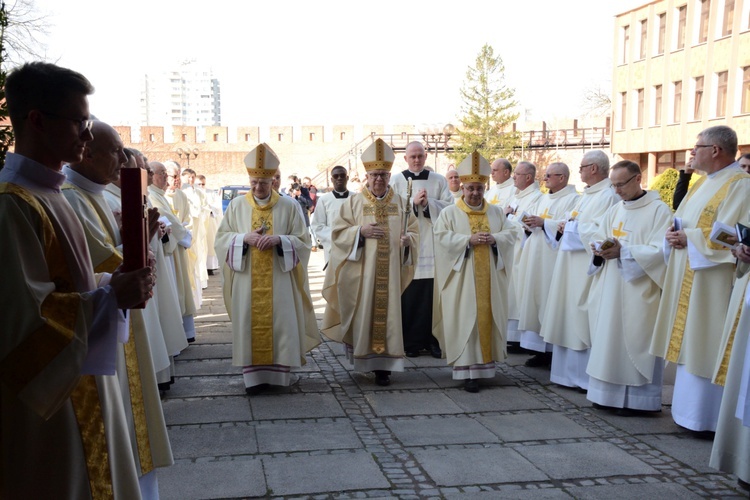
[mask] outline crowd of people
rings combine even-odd
[[[750,266],[750,176],[743,170],[750,156],[737,160],[737,134],[727,126],[712,126],[698,135],[689,167],[704,174],[687,190],[688,170],[675,193],[675,212],[654,192],[643,189],[640,165],[628,160],[611,164],[604,151],[586,151],[579,166],[583,193],[571,186],[569,165],[556,161],[543,169],[544,193],[537,179],[541,173],[531,161],[488,160],[474,151],[444,176],[424,166],[427,156],[421,142],[405,146],[406,170],[391,174],[396,153],[378,138],[361,155],[366,177],[354,192],[344,166],[331,169],[332,191],[319,194],[309,180],[291,176],[283,189],[279,158],[266,144],[257,145],[244,159],[251,191],[231,201],[224,214],[200,175],[173,162],[149,161],[141,152],[126,148],[114,128],[90,117],[87,97],[94,89],[83,75],[48,63],[28,63],[10,73],[4,90],[17,143],[0,174],[0,225],[5,235],[0,250],[7,272],[0,301],[11,314],[3,314],[0,371],[3,465],[0,480],[1,497],[118,498],[158,498],[156,469],[174,463],[159,397],[174,381],[174,358],[196,338],[194,319],[210,274],[219,271],[233,335],[232,364],[241,367],[247,395],[256,396],[272,386],[291,386],[308,353],[325,337],[341,344],[354,370],[371,373],[375,384],[388,387],[408,356],[444,358],[465,391],[477,394],[509,353],[529,354],[526,366],[549,368],[551,382],[585,393],[596,410],[635,417],[661,411],[665,363],[677,365],[671,416],[675,422],[701,438],[715,439],[710,465],[750,482],[750,299],[746,298]],[[123,271],[121,169],[142,169],[147,179],[148,264],[140,270]],[[319,329],[307,281],[310,251],[323,249],[325,277],[322,294],[327,304]]]

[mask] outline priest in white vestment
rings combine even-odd
[[[665,237],[665,256],[669,262],[651,347],[651,353],[677,364],[672,411],[673,420],[681,426],[697,432],[715,432],[723,387],[711,383],[719,356],[721,336],[734,279],[735,258],[727,248],[711,241],[710,236],[716,222],[734,227],[737,222],[747,223],[750,206],[750,176],[739,168],[734,159],[737,149],[737,134],[730,128],[723,125],[706,129],[698,135],[694,149],[695,157],[693,167],[706,173],[690,190],[675,213],[675,220],[683,229],[671,227]]]
[[[36,62],[23,65],[9,73],[4,91],[15,135],[15,153],[8,153],[0,177],[0,259],[4,267],[0,299],[6,313],[0,316],[0,437],[0,498],[93,498],[138,499],[140,492],[115,365],[118,340],[123,340],[127,333],[118,329],[118,311],[148,299],[153,281],[149,267],[130,273],[95,275],[81,224],[59,189],[66,178],[61,172],[63,162],[80,162],[86,143],[92,140],[87,95],[94,91],[87,79],[76,72],[47,63]]]
[[[448,170],[445,177],[448,183],[449,189],[454,199],[454,201],[459,199],[463,196],[463,192],[461,188],[461,184],[460,177],[456,168],[451,165]]]
[[[445,177],[424,167],[426,155],[423,145],[419,142],[411,142],[406,146],[404,158],[409,168],[390,177],[390,184],[396,194],[407,199],[407,181],[412,180],[412,192],[409,201],[412,205],[414,215],[417,219],[419,228],[419,248],[415,253],[418,259],[414,272],[414,278],[402,295],[402,323],[405,353],[409,357],[419,357],[422,351],[426,351],[436,358],[442,357],[433,324],[434,292],[434,249],[433,226],[443,208],[453,204],[455,198],[451,194]]]
[[[311,220],[311,227],[318,241],[319,246],[322,247],[324,254],[325,270],[329,261],[332,244],[331,233],[334,222],[337,218],[341,205],[344,204],[351,194],[347,189],[348,175],[346,169],[342,166],[335,166],[331,171],[331,180],[333,187],[332,191],[318,196],[316,207]]]
[[[153,173],[153,183],[148,186],[149,199],[153,206],[159,210],[160,214],[167,223],[168,237],[167,241],[164,245],[164,252],[168,259],[172,260],[177,295],[179,300],[181,319],[185,336],[188,342],[195,342],[195,330],[194,315],[197,311],[190,279],[191,270],[187,253],[187,248],[192,244],[192,235],[174,212],[166,193],[169,175],[164,164],[157,162],[149,162],[149,168]]]
[[[750,295],[747,291],[750,275],[750,248],[743,244],[738,244],[732,252],[738,258],[737,279],[733,288],[724,331],[714,382],[724,387],[717,428],[710,460],[711,467],[737,476],[741,487],[750,491],[750,431],[750,408],[748,408],[748,382],[750,378],[750,343],[748,337],[750,330]]]
[[[213,271],[219,269],[219,262],[215,252],[215,236],[223,216],[222,202],[218,190],[209,189],[207,185],[207,180],[205,176],[199,174],[195,184],[195,188],[203,192],[206,200],[207,213],[206,220],[206,248],[207,246],[206,265],[208,274],[213,274]]]
[[[502,210],[506,209],[514,197],[516,192],[516,188],[512,174],[512,165],[506,158],[497,158],[491,165],[491,181],[494,185],[485,192],[485,199],[491,204],[496,206]]]
[[[305,365],[305,354],[320,343],[320,339],[307,281],[306,267],[311,247],[309,232],[292,198],[280,196],[270,185],[280,162],[274,153],[264,142],[247,154],[245,160],[251,191],[230,201],[216,236],[216,252],[222,262],[223,290],[224,302],[232,323],[233,343],[233,365],[243,367],[243,377],[247,394],[254,395],[266,390],[270,385],[289,386],[292,381],[291,370]]]
[[[478,379],[493,378],[496,372],[495,362],[506,359],[507,297],[509,282],[509,268],[512,263],[513,247],[517,234],[500,207],[488,203],[484,198],[485,187],[491,171],[490,165],[477,151],[461,162],[458,167],[464,196],[442,211],[435,225],[436,259],[436,280],[440,308],[436,311],[442,324],[441,346],[449,364],[453,367],[453,380],[464,380],[464,390],[474,393],[479,391]]]
[[[661,411],[664,359],[648,353],[666,268],[662,253],[663,234],[672,222],[672,213],[656,191],[644,191],[641,186],[641,166],[629,161],[620,161],[612,167],[610,178],[613,186],[623,200],[607,211],[592,239],[593,258],[589,273],[593,275],[588,304],[589,322],[591,329],[591,354],[586,371],[590,377],[587,398],[597,406],[613,409],[621,415],[632,415],[642,411]],[[602,244],[608,239],[612,247],[603,249]]]
[[[513,264],[510,268],[510,284],[508,296],[508,322],[507,333],[508,353],[515,353],[526,352],[520,348],[521,333],[518,329],[519,307],[518,309],[517,293],[520,277],[512,270],[518,268],[521,257],[522,249],[527,239],[527,232],[520,220],[524,213],[531,214],[542,196],[539,185],[536,181],[536,167],[530,162],[522,161],[517,164],[515,171],[512,175],[516,193],[510,200],[504,211],[508,220],[515,229],[517,236],[514,248]]]
[[[529,228],[531,233],[523,247],[518,265],[515,269],[518,273],[517,289],[518,313],[518,328],[521,332],[521,347],[538,353],[526,361],[526,366],[550,366],[552,346],[546,343],[539,334],[546,306],[554,268],[559,246],[558,224],[569,217],[579,197],[574,186],[568,184],[569,170],[565,163],[557,162],[548,166],[544,177],[549,193],[542,196],[531,214],[524,219],[523,223]]]
[[[398,195],[388,183],[390,172],[395,156],[391,148],[381,139],[377,140],[361,154],[368,181],[361,192],[349,197],[342,205],[331,232],[332,248],[322,293],[327,302],[321,330],[326,337],[344,344],[347,357],[356,371],[374,372],[376,383],[382,386],[389,386],[391,371],[403,371],[404,349],[402,327],[401,295],[411,281],[417,256],[413,254],[419,245],[418,224],[406,199]]]
[[[191,221],[190,226],[193,232],[193,245],[190,247],[195,254],[195,271],[199,286],[203,289],[207,288],[208,276],[206,264],[207,258],[207,245],[206,222],[209,212],[203,190],[195,188],[196,174],[194,170],[187,168],[182,171],[181,176],[181,189],[188,199],[189,205],[189,212]]]
[[[593,233],[599,229],[603,214],[620,199],[609,180],[609,158],[602,150],[591,150],[583,156],[579,170],[581,179],[587,185],[567,220],[560,223],[558,230],[563,232],[553,273],[549,294],[553,299],[548,301],[542,322],[540,334],[546,342],[553,345],[553,354],[550,375],[551,382],[564,386],[586,390],[588,386],[588,376],[586,372],[589,356],[590,339],[589,318],[586,305],[588,299],[591,280],[587,273],[591,253],[589,245]]]
[[[130,334],[128,341],[119,345],[116,369],[121,386],[125,412],[128,419],[131,442],[138,472],[142,497],[147,498],[158,498],[158,489],[156,468],[172,465],[173,459],[155,373],[169,368],[169,359],[155,303],[150,299],[144,308],[130,310],[124,318]],[[92,263],[96,272],[114,272],[122,262],[122,243],[119,226],[103,194],[106,184],[119,179],[119,172],[126,160],[121,139],[113,127],[96,120],[92,127],[93,140],[87,144],[82,160],[62,169],[67,181],[62,187],[62,192],[81,222],[89,249]],[[148,215],[156,222],[158,215],[154,212]]]

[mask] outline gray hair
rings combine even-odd
[[[512,166],[510,162],[505,158],[499,158],[495,160],[495,162],[501,164],[504,168],[504,169],[508,171],[512,171]]]
[[[548,164],[547,170],[554,166],[554,167],[558,167],[561,171],[560,173],[564,175],[566,179],[569,179],[570,175],[570,170],[566,163],[560,162],[554,162],[549,165]]]
[[[709,127],[698,134],[698,136],[703,138],[707,142],[717,146],[723,150],[728,156],[735,157],[738,149],[738,140],[736,132],[728,126],[720,125],[719,126]]]
[[[591,163],[597,165],[598,172],[605,176],[605,177],[609,175],[610,163],[609,158],[607,154],[600,150],[592,150],[584,154],[582,161],[586,163]]]
[[[516,171],[517,171],[519,167],[524,166],[531,171],[527,172],[530,173],[535,179],[536,177],[536,172],[537,168],[536,167],[533,163],[526,161],[521,161],[517,163],[516,167]]]

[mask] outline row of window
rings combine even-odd
[[[683,99],[692,98],[692,105],[687,108],[690,113],[686,118],[690,120],[700,120],[704,118],[704,112],[709,111],[711,119],[725,117],[727,113],[727,96],[729,89],[729,75],[728,70],[712,74],[712,85],[715,90],[712,95],[712,101],[707,109],[704,99],[705,76],[700,76],[690,79],[688,89],[683,88],[683,81],[677,81],[670,83],[669,96],[670,123],[680,123],[683,119]],[[624,131],[627,127],[627,111],[629,99],[635,107],[635,112],[631,118],[632,122],[631,128],[640,128],[644,126],[646,89],[642,88],[630,92],[630,100],[627,92],[621,92],[618,97],[619,101],[620,117],[617,128]],[[736,93],[734,101],[736,105],[734,114],[750,114],[750,66],[739,69],[737,73],[738,85],[733,86]],[[650,88],[651,95],[650,104],[650,126],[657,126],[662,124],[662,115],[664,108],[664,90],[662,85],[656,85]]]
[[[691,38],[697,44],[707,43],[711,24],[711,0],[699,0],[689,6],[693,7]],[[715,25],[715,38],[720,38],[732,35],[734,27],[735,9],[735,0],[716,0],[718,4],[717,17],[722,22]],[[686,42],[688,27],[688,4],[675,8],[671,17],[677,21],[671,32],[671,50],[680,50],[684,48]],[[665,52],[667,41],[667,12],[662,12],[657,14],[653,20],[656,29],[651,41],[651,55],[661,55]],[[638,60],[646,59],[649,51],[649,19],[641,19],[637,25],[638,49]],[[620,39],[620,63],[624,64],[629,61],[631,49],[631,25],[621,26]],[[740,30],[750,29],[750,0],[744,3],[740,21]]]

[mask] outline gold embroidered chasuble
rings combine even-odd
[[[449,364],[456,366],[467,366],[505,360],[506,355],[506,334],[508,315],[508,294],[515,241],[517,236],[514,226],[507,222],[501,209],[484,201],[481,210],[474,210],[461,199],[454,206],[446,208],[441,214],[435,225],[436,257],[436,285],[439,297],[437,313],[443,334],[439,339]],[[486,245],[469,246],[470,236],[478,232],[490,232],[496,240],[496,249]]]
[[[390,189],[382,199],[376,198],[366,188],[360,193],[349,196],[341,206],[339,216],[334,222],[331,233],[332,246],[322,294],[328,303],[321,328],[322,333],[333,340],[353,346],[355,360],[376,356],[400,358],[404,355],[401,322],[401,294],[412,279],[419,239],[417,219],[411,214],[407,230],[412,243],[408,250],[400,247],[400,239],[403,229],[406,204],[403,198]],[[380,239],[364,239],[361,249],[358,236],[361,226],[374,223],[385,230],[386,236]],[[403,258],[405,252],[408,258],[405,265]]]
[[[694,270],[690,267],[691,262],[688,249],[671,249],[664,286],[650,349],[651,353],[677,363],[684,364],[690,374],[709,379],[713,377],[720,355],[721,331],[725,322],[734,276],[734,258],[729,250],[711,243],[708,237],[714,222],[718,221],[732,226],[737,222],[747,222],[747,215],[750,208],[750,198],[746,195],[750,188],[750,177],[735,166],[729,166],[708,177],[703,178],[693,186],[674,215],[681,218],[687,238],[695,252],[714,265]]]
[[[265,208],[250,195],[236,198],[228,206],[216,235],[215,251],[222,265],[224,301],[232,322],[233,342],[233,364],[237,367],[279,365],[290,367],[300,367],[305,363],[304,354],[319,343],[320,339],[307,281],[307,265],[311,245],[308,231],[298,209],[296,200],[273,192]],[[280,236],[281,245],[262,252],[249,245],[243,256],[243,239],[245,234],[264,225],[268,234]]]
[[[4,234],[13,234],[0,248],[0,258],[6,266],[4,291],[13,295],[1,297],[2,303],[11,304],[15,313],[3,316],[2,330],[15,335],[4,335],[0,348],[0,375],[3,404],[1,445],[3,458],[0,486],[0,496],[57,495],[74,498],[138,497],[139,492],[132,454],[129,447],[116,376],[80,375],[81,364],[86,354],[87,332],[92,312],[90,299],[82,296],[81,290],[93,290],[96,286],[81,228],[68,204],[58,192],[36,192],[15,184],[0,183],[0,227]],[[9,155],[8,171],[11,163],[38,165],[19,155]],[[66,454],[64,463],[54,459],[49,449]],[[15,451],[12,444],[20,439],[24,449]]]

